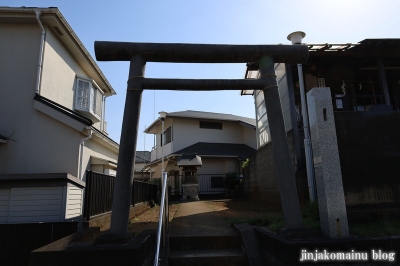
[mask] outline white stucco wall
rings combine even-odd
[[[84,182],[86,180],[85,175],[85,170],[91,170],[98,172],[103,173],[105,168],[109,166],[103,166],[102,171],[98,171],[102,168],[97,165],[92,169],[91,160],[91,156],[105,161],[109,161],[117,163],[118,157],[118,152],[106,147],[100,143],[96,137],[92,137],[91,139],[86,141],[85,144],[83,156],[82,171],[82,178]],[[82,138],[86,136],[81,135]]]
[[[58,38],[69,38],[65,35],[61,36],[57,36],[47,28],[46,35],[45,49],[43,63],[41,87],[41,95],[70,109],[74,110],[74,105],[76,82],[76,75],[82,76],[90,79],[90,77],[72,56],[65,46],[62,43]],[[100,122],[96,122],[93,126],[100,130]]]
[[[65,172],[77,176],[78,172],[79,144],[81,139],[87,137],[78,131],[43,113],[34,108],[34,100],[41,31],[37,24],[0,24],[0,49],[1,53],[0,68],[0,134],[7,136],[12,135],[12,139],[6,144],[0,144],[0,174],[47,173],[56,173]],[[55,35],[47,28],[46,42],[44,54],[41,90],[41,95],[69,108],[73,108],[74,95],[75,73],[86,76],[83,70]],[[93,140],[85,153],[83,162],[85,166],[83,169],[90,169],[90,155],[116,162],[118,153]]]
[[[1,35],[0,47],[1,54],[0,67],[0,134],[7,136],[11,135],[14,141],[10,141],[6,144],[0,144],[0,174],[10,172],[10,164],[24,171],[23,161],[25,161],[26,141],[30,133],[30,125],[29,121],[32,121],[34,115],[33,110],[33,98],[35,94],[35,87],[40,38],[40,28],[36,25],[4,24],[0,24],[0,37]]]
[[[243,144],[244,144],[253,148],[253,149],[257,149],[256,136],[256,129],[254,128],[252,128],[245,126],[243,128],[243,137],[244,139]]]

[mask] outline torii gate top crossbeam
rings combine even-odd
[[[303,63],[307,61],[308,57],[308,47],[304,45],[235,45],[213,44],[193,44],[171,43],[144,43],[122,42],[96,41],[94,47],[97,61],[130,61],[134,55],[141,55],[146,62],[165,62],[188,63],[239,63],[258,62],[262,57],[267,56],[273,59],[274,63]]]

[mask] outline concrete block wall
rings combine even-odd
[[[272,149],[273,141],[258,149],[250,158],[249,166],[244,169],[244,178],[243,180],[245,196],[252,200],[261,201],[268,204],[272,209],[276,209],[278,210],[282,208],[280,195],[277,180]],[[296,171],[296,180],[297,188],[301,204],[303,204],[308,197],[307,186],[307,180],[304,171]],[[294,171],[295,158],[295,154],[293,138],[293,132],[292,130],[287,133],[287,139]]]

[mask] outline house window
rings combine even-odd
[[[172,134],[171,127],[168,127],[164,133],[165,137],[165,144],[170,143],[172,140]]]
[[[78,80],[77,83],[77,89],[76,104],[75,108],[78,109],[80,108],[85,109],[89,109],[89,94],[90,88],[89,90],[90,83],[82,80]]]
[[[223,180],[223,176],[211,176],[211,188],[223,188],[224,186]]]
[[[214,122],[204,121],[200,121],[200,128],[209,129],[217,129],[222,130],[222,123],[220,122]]]
[[[325,78],[319,78],[317,79],[318,83],[318,87],[326,87],[325,82]]]
[[[171,127],[169,127],[163,132],[165,133],[161,134],[161,145],[164,145],[170,143],[172,140],[172,131]]]
[[[92,81],[80,78],[77,78],[76,86],[75,109],[83,113],[93,120],[100,121],[102,108],[102,98],[103,96],[101,91]]]

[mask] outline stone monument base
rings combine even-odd
[[[182,199],[180,200],[187,200],[188,198],[188,197],[195,200],[200,200],[198,194],[198,184],[182,184],[182,189],[183,191],[182,195]]]

